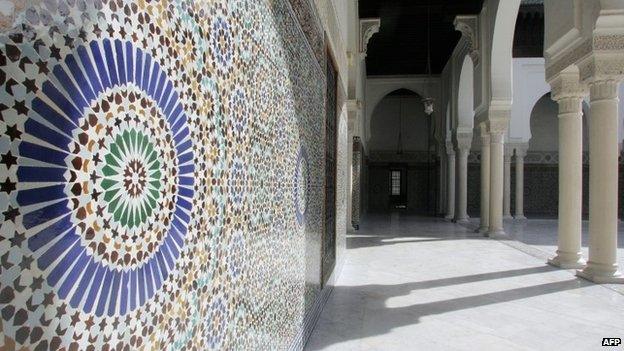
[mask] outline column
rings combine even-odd
[[[463,146],[458,147],[457,152],[458,157],[457,164],[457,187],[458,185],[457,194],[457,206],[455,214],[455,221],[459,223],[467,223],[469,218],[467,212],[467,173],[468,157],[469,149],[462,145]]]
[[[480,169],[481,173],[480,216],[480,225],[479,232],[480,232],[486,235],[489,229],[489,209],[490,177],[490,136],[485,127],[484,124],[481,128],[481,162]]]
[[[438,215],[444,215],[446,208],[446,179],[447,181],[446,173],[447,169],[446,162],[446,152],[443,145],[439,145],[439,152],[438,154],[440,162],[439,175],[438,199],[439,197],[438,206]]]
[[[361,202],[360,198],[361,194],[361,167],[362,151],[361,140],[359,136],[354,136],[353,139],[352,151],[353,155],[352,157],[353,161],[352,170],[351,208],[351,223],[354,230],[359,230],[361,207]]]
[[[515,185],[515,214],[514,218],[517,220],[525,220],[524,212],[523,207],[524,201],[524,159],[526,155],[526,148],[520,147],[516,148],[515,159],[516,164],[515,175],[516,182]]]
[[[447,143],[447,212],[445,218],[448,219],[453,219],[455,212],[455,172],[455,153],[452,147],[453,146],[449,147]]]
[[[585,94],[580,84],[578,74],[563,74],[551,83],[553,90],[552,98],[558,102],[559,108],[558,116],[559,158],[558,239],[558,247],[555,257],[549,260],[549,264],[567,269],[583,268],[585,264],[581,250],[582,212],[582,175],[583,171],[582,136],[582,101]]]
[[[491,165],[490,172],[490,211],[489,236],[495,238],[506,238],[503,225],[503,218],[504,164],[504,129],[500,128],[493,129],[490,125],[490,161]]]
[[[590,151],[589,198],[589,255],[587,265],[582,271],[578,271],[577,275],[597,283],[624,283],[624,278],[618,269],[617,257],[618,193],[618,80],[601,78],[590,81],[590,104],[589,147]]]
[[[511,188],[510,190],[511,184],[511,152],[512,152],[511,148],[505,147],[504,150],[504,181],[503,204],[503,219],[511,219],[510,196]]]

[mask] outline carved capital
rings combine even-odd
[[[499,138],[503,136],[506,132],[508,128],[509,120],[510,119],[491,119],[487,122],[488,124],[488,132],[491,136],[493,142],[494,138]]]
[[[455,155],[454,146],[452,142],[453,141],[447,141],[445,147],[447,155],[452,156],[454,156]]]
[[[479,63],[479,52],[480,44],[479,46],[478,25],[478,17],[475,15],[460,15],[455,17],[454,24],[455,30],[461,32],[467,43],[468,44],[469,54],[475,66]]]
[[[369,41],[373,35],[379,32],[381,24],[380,18],[368,18],[360,20],[360,52],[365,58],[367,51],[367,46]]]
[[[457,148],[461,150],[470,150],[471,145],[472,143],[473,135],[472,131],[459,131],[459,129],[456,133],[456,140]]]
[[[553,77],[552,77],[549,83],[551,87],[551,99],[555,101],[559,101],[563,99],[572,98],[582,98],[587,95],[587,86],[581,82],[577,68],[571,67]]]
[[[601,80],[594,80],[589,83],[590,89],[590,98],[592,102],[603,100],[612,100],[618,98],[618,87],[619,79],[603,79]]]
[[[350,99],[346,101],[347,107],[348,112],[358,112],[362,110],[362,101],[357,99]]]
[[[516,158],[517,163],[518,162],[523,161],[525,156],[526,156],[528,151],[529,145],[528,143],[521,143],[519,144],[515,144],[514,146]]]

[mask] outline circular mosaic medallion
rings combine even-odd
[[[298,153],[296,169],[294,189],[294,198],[296,209],[296,216],[297,222],[302,226],[305,222],[305,217],[307,209],[307,196],[310,184],[308,158],[305,148],[301,146]]]
[[[145,304],[160,289],[172,270],[183,246],[192,208],[194,159],[186,115],[171,81],[151,55],[133,46],[130,42],[104,40],[80,47],[52,70],[56,79],[42,84],[42,94],[32,101],[32,110],[38,115],[25,123],[25,132],[40,141],[34,144],[24,140],[19,147],[21,156],[35,160],[28,166],[21,166],[18,171],[18,181],[30,185],[19,191],[17,201],[24,209],[23,225],[35,233],[28,241],[28,246],[38,257],[39,269],[49,270],[48,283],[56,289],[59,297],[68,300],[71,306],[96,315],[123,315]]]

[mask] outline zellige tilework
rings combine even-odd
[[[33,0],[13,2],[13,13],[0,18],[0,270],[0,349],[110,349],[273,350],[287,348],[303,326],[304,315],[320,288],[320,246],[323,221],[325,73],[307,40],[323,43],[322,33],[303,32],[287,0],[140,0]],[[303,27],[318,26],[318,18],[307,16]]]

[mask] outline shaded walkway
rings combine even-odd
[[[624,336],[624,296],[608,288],[577,279],[571,272],[553,269],[538,259],[501,242],[482,238],[466,227],[438,220],[394,215],[374,217],[362,225],[362,230],[348,236],[346,261],[341,275],[306,349],[311,350],[409,350],[416,349],[437,350],[514,349],[578,349],[599,348],[603,336]]]

